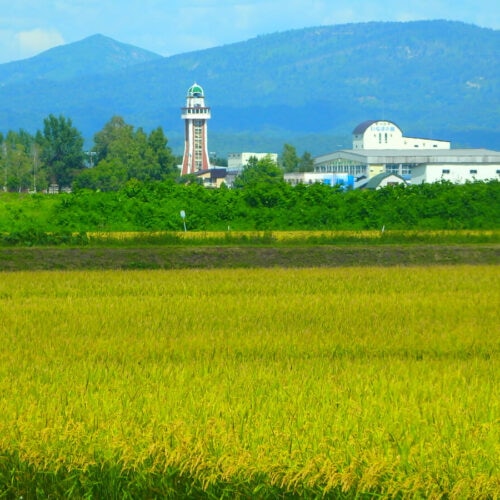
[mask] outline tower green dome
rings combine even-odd
[[[204,92],[202,87],[196,83],[194,83],[188,90],[188,97],[204,97]]]

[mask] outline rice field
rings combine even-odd
[[[75,236],[84,236],[88,244],[111,244],[144,243],[191,245],[254,244],[279,244],[283,245],[312,244],[368,244],[372,245],[378,243],[388,244],[393,243],[400,244],[423,243],[496,243],[500,242],[500,231],[496,230],[391,230],[384,227],[379,230],[333,230],[255,231],[235,231],[231,230],[223,231],[191,231],[179,232],[171,231],[133,232],[95,232],[75,233]]]
[[[498,266],[448,266],[403,268],[269,269],[146,271],[13,272],[0,274],[0,498],[174,498],[185,497],[232,498],[327,497],[500,498],[500,274]]]

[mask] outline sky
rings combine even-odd
[[[0,64],[33,56],[55,46],[75,42],[97,33],[166,56],[247,40],[256,36],[305,27],[375,21],[405,21],[435,19],[457,20],[487,28],[500,29],[500,9],[496,0],[386,0],[377,2],[372,0],[85,0],[0,0]]]

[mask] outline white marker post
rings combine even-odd
[[[184,210],[181,210],[180,213],[180,215],[183,221],[184,231],[185,232],[187,232],[186,224],[185,220],[186,216],[186,214]]]

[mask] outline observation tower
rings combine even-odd
[[[186,101],[186,106],[182,108],[182,118],[185,122],[185,141],[182,168],[182,175],[191,174],[203,170],[207,170],[210,168],[207,139],[207,120],[211,118],[210,107],[205,106],[205,101],[203,88],[195,82],[188,90]]]

